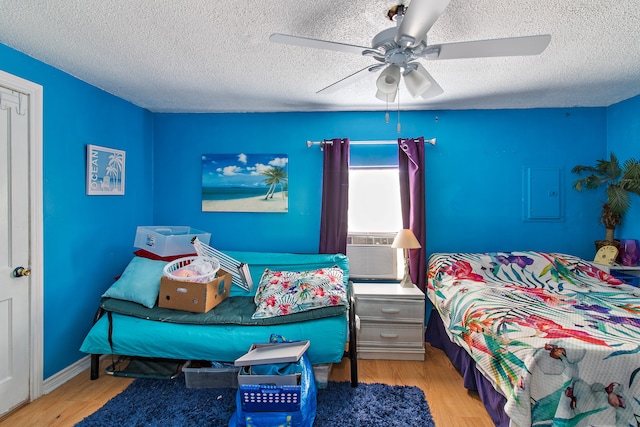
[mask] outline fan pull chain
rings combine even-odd
[[[397,93],[397,101],[398,99],[397,108],[398,121],[397,124],[397,133],[399,133],[401,132],[400,113],[400,105],[399,92],[399,88],[398,86]]]
[[[385,123],[389,123],[390,119],[389,112],[389,104],[388,100],[389,96],[387,93],[386,98],[386,108],[385,119]]]

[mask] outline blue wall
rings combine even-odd
[[[44,214],[45,276],[44,291],[45,323],[44,378],[49,377],[85,356],[77,350],[89,327],[100,296],[131,259],[136,225],[189,225],[212,232],[212,244],[222,249],[317,252],[318,241],[322,154],[318,147],[307,148],[304,141],[346,136],[353,140],[396,139],[395,121],[386,125],[383,112],[213,114],[152,114],[7,47],[0,44],[0,69],[44,86]],[[402,112],[402,137],[438,137],[438,145],[427,147],[427,253],[439,251],[476,251],[530,249],[568,252],[588,258],[593,257],[593,241],[604,234],[597,220],[600,207],[598,193],[578,193],[571,189],[571,168],[577,164],[591,164],[612,150],[621,156],[638,152],[638,119],[634,114],[640,100],[636,98],[609,108],[584,108],[525,110],[420,111]],[[200,155],[207,153],[239,153],[268,153],[283,152],[289,154],[289,213],[267,214],[201,212],[201,192]],[[523,168],[553,167],[561,170],[561,222],[525,222],[522,216]],[[126,150],[126,194],[122,196],[85,196],[85,148],[88,143]],[[625,233],[638,235],[637,215],[625,224]]]
[[[318,252],[322,177],[322,153],[318,147],[306,148],[306,140],[320,141],[326,138],[348,137],[353,140],[380,139],[398,139],[395,123],[385,124],[383,112],[367,113],[342,112],[338,113],[271,113],[239,114],[156,114],[154,124],[154,220],[156,224],[186,224],[212,232],[211,244],[221,249],[293,252]],[[211,153],[286,153],[289,157],[289,209],[287,214],[201,212],[201,155]],[[436,129],[431,114],[402,112],[403,136],[415,136],[431,134]]]
[[[78,350],[99,304],[99,297],[130,260],[135,226],[152,222],[152,114],[45,64],[0,44],[0,69],[43,86],[43,140],[44,274],[44,378],[51,376],[85,356]],[[87,196],[85,192],[85,153],[87,143],[126,150],[125,196]]]
[[[590,258],[594,255],[593,241],[600,237],[598,201],[594,194],[586,196],[571,189],[571,169],[575,164],[592,162],[605,154],[606,108],[574,108],[566,109],[412,112],[402,112],[403,137],[414,136],[437,137],[437,145],[426,147],[427,169],[427,252],[512,250],[525,249],[566,252]],[[338,113],[219,114],[159,114],[155,116],[154,141],[154,220],[156,224],[189,225],[212,232],[212,245],[221,249],[317,252],[320,217],[322,152],[317,147],[307,148],[304,141],[345,136],[353,140],[396,139],[395,123],[386,124],[380,112],[344,112]],[[241,153],[287,153],[289,157],[289,212],[285,214],[201,212],[201,179],[200,156],[207,153]],[[525,167],[553,167],[561,170],[561,221],[523,221],[523,171]]]
[[[605,108],[574,108],[495,111],[461,111],[441,113],[440,118],[442,132],[438,132],[439,144],[428,159],[427,182],[427,238],[429,251],[451,251],[536,250],[572,253],[587,258],[592,258],[594,253],[593,241],[599,234],[597,200],[571,190],[573,179],[569,170],[575,165],[604,155],[605,121]],[[556,168],[560,170],[560,221],[523,221],[523,199],[525,192],[523,185],[524,168]]]
[[[640,96],[637,96],[612,106],[607,109],[607,141],[608,151],[614,153],[621,162],[630,158],[634,158],[640,161]],[[625,217],[622,224],[616,231],[616,238],[621,238],[640,239],[640,198],[636,195],[632,195],[632,202],[631,209]]]

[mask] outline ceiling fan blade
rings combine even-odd
[[[423,40],[430,29],[444,11],[450,2],[450,0],[412,0],[408,7],[406,12],[400,23],[395,39],[396,43],[404,47],[408,46],[413,47],[417,45]]]
[[[360,55],[362,55],[363,50],[368,50],[371,48],[354,45],[328,41],[277,33],[273,33],[269,38],[271,42],[290,45],[320,49],[330,50],[349,53],[354,53]]]
[[[457,59],[486,57],[517,56],[537,55],[542,53],[550,43],[551,35],[537,35],[533,36],[516,37],[499,39],[483,40],[453,43],[429,46],[427,50],[431,51],[435,49],[440,49],[439,55],[432,59]],[[428,53],[426,58],[432,58]]]
[[[333,93],[343,88],[368,75],[369,73],[377,71],[381,68],[385,66],[385,64],[377,64],[372,66],[368,66],[338,81],[316,92],[318,94],[326,94]]]
[[[430,81],[431,85],[421,96],[423,99],[427,99],[432,98],[441,94],[445,92],[438,84],[435,80],[419,62],[416,70],[422,74]]]

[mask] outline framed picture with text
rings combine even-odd
[[[87,145],[86,192],[87,195],[124,195],[125,189],[125,151],[93,145]]]

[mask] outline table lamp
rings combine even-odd
[[[403,229],[398,232],[391,246],[393,248],[402,248],[403,250],[405,269],[404,276],[400,284],[403,287],[414,287],[409,272],[409,249],[414,249],[421,248],[421,246],[414,234],[410,229]]]

